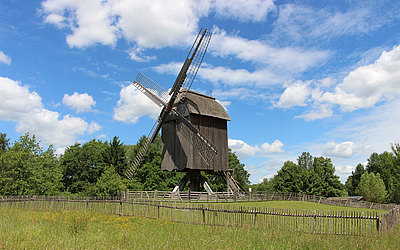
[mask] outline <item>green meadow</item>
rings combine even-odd
[[[333,235],[290,232],[271,227],[229,227],[175,223],[164,220],[138,217],[112,215],[94,212],[89,213],[64,211],[60,212],[52,212],[36,211],[20,208],[0,208],[0,249],[211,249],[339,249],[400,249],[400,229],[399,224],[387,234],[382,235],[360,236]],[[269,204],[270,202],[251,203],[251,205],[295,208],[292,206],[299,206],[304,209],[313,209],[322,210],[326,205],[310,203],[284,202],[280,201],[275,204]],[[238,205],[246,205],[246,203],[239,203]],[[328,206],[331,211],[333,206]],[[342,209],[348,208],[338,207]]]

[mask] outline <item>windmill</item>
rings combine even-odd
[[[199,171],[204,171],[223,176],[227,179],[228,189],[235,191],[243,190],[230,174],[228,166],[227,121],[230,119],[224,108],[212,97],[189,91],[202,62],[211,38],[211,32],[202,28],[198,34],[178,75],[169,93],[164,89],[140,72],[132,84],[162,109],[158,118],[131,165],[127,170],[125,174],[127,178],[133,179],[142,162],[144,156],[161,129],[163,146],[161,169],[165,170],[186,172],[185,178],[175,187],[174,192],[182,190],[189,181],[190,189],[196,191],[200,189],[201,183],[209,193],[213,191],[202,177]]]

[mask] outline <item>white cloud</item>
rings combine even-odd
[[[328,106],[330,105],[320,105],[315,109],[304,113],[300,115],[295,116],[294,118],[302,119],[306,121],[313,121],[319,119],[323,119],[329,117],[331,117],[333,114],[333,110]]]
[[[52,144],[57,148],[58,152],[62,152],[63,148],[74,143],[78,137],[85,134],[89,126],[87,122],[82,119],[68,115],[62,117],[56,112],[48,110],[43,107],[42,100],[38,93],[30,91],[28,87],[24,86],[17,82],[8,78],[0,77],[0,89],[3,89],[0,93],[0,100],[4,100],[0,104],[0,119],[17,122],[16,127],[17,132],[22,133],[29,132],[36,135],[44,144]],[[11,96],[14,98],[9,98]]]
[[[139,47],[135,47],[130,50],[129,55],[132,60],[139,62],[146,62],[151,60],[155,60],[157,58],[154,56],[148,56],[143,53],[144,49]]]
[[[49,0],[42,2],[42,9],[45,15],[45,22],[53,24],[60,28],[67,27],[72,31],[72,34],[68,34],[66,39],[69,46],[81,48],[89,46],[98,43],[105,45],[114,45],[118,36],[118,28],[113,23],[115,22],[114,17],[110,15],[112,5],[112,1],[106,1],[88,0],[84,1],[74,0]]]
[[[63,104],[71,108],[76,110],[78,112],[87,112],[92,110],[92,106],[95,106],[96,103],[91,96],[86,93],[80,94],[76,92],[75,92],[71,95],[65,94],[62,101]]]
[[[95,122],[91,122],[88,127],[87,129],[87,133],[90,134],[94,133],[100,130],[101,130],[102,127],[97,123]]]
[[[198,14],[195,10],[196,2],[192,1],[170,0],[159,0],[151,1],[134,0],[130,1],[115,1],[113,8],[113,14],[119,17],[116,25],[120,28],[125,39],[129,41],[134,42],[140,47],[145,48],[159,48],[167,46],[186,45],[189,43],[188,37],[193,37],[197,30]]]
[[[266,143],[265,143],[260,146],[256,145],[252,146],[241,140],[233,139],[229,139],[228,142],[228,146],[233,150],[231,151],[235,152],[240,159],[243,159],[256,156],[256,155],[260,153],[264,156],[270,154],[281,153],[285,151],[281,148],[283,147],[283,143],[278,140],[275,140],[272,144]]]
[[[351,111],[362,108],[372,107],[377,103],[383,100],[391,99],[399,96],[400,94],[399,82],[400,76],[400,45],[387,52],[385,50],[380,57],[375,63],[359,67],[351,72],[344,78],[343,82],[337,85],[334,92],[327,92],[323,93],[318,101],[323,101],[335,104],[339,104],[344,111]]]
[[[245,141],[234,139],[229,139],[228,141],[228,145],[232,150],[232,151],[236,153],[239,158],[242,159],[255,156],[260,150],[261,149],[257,146],[251,146],[244,142]]]
[[[352,172],[353,171],[355,170],[355,166],[351,165],[347,165],[343,166],[344,165],[337,165],[339,166],[335,166],[335,175],[338,175],[340,177],[340,181],[344,184],[348,177]]]
[[[65,28],[73,32],[67,35],[67,42],[70,47],[77,47],[81,48],[99,43],[106,45],[114,45],[117,39],[122,36],[128,41],[135,43],[138,48],[161,48],[167,46],[185,46],[191,43],[191,39],[197,32],[199,19],[204,16],[208,16],[213,10],[218,16],[238,19],[242,21],[261,21],[265,19],[268,12],[274,8],[272,0],[265,1],[259,0],[238,0],[234,3],[218,0],[155,0],[151,1],[133,0],[106,0],[102,1],[92,0],[83,1],[75,0],[47,0],[41,3],[45,22],[55,25],[60,29]]]
[[[308,97],[309,96],[311,91],[309,88],[307,83],[304,83],[300,81],[298,81],[288,86],[280,97],[277,103],[273,105],[278,107],[285,108],[289,108],[295,106],[306,106],[305,102]]]
[[[282,148],[284,144],[278,140],[275,140],[272,144],[266,143],[265,143],[261,145],[261,149],[264,154],[279,153],[285,152],[284,151]]]
[[[231,18],[236,18],[242,21],[252,21],[256,22],[265,20],[268,12],[274,9],[274,4],[272,0],[237,0],[233,1],[219,0],[213,0],[211,7],[215,9],[216,13],[221,16]]]
[[[379,8],[373,6],[379,2],[370,1],[367,5],[361,6],[358,3],[353,6],[348,6],[345,11],[338,11],[337,8],[321,8],[317,9],[304,5],[288,4],[279,6],[279,16],[274,25],[274,29],[271,36],[278,42],[293,42],[298,43],[319,41],[322,39],[330,39],[336,37],[347,35],[355,35],[369,32],[378,28],[384,24],[394,20],[390,13],[381,13]],[[394,9],[399,6],[393,6]]]
[[[288,79],[287,76],[278,75],[272,72],[265,68],[251,72],[246,69],[232,69],[220,66],[216,67],[212,65],[207,63],[203,63],[201,69],[198,73],[197,77],[213,83],[217,85],[221,84],[225,86],[230,88],[234,86],[236,87],[241,86],[255,86],[264,88],[278,83]],[[166,73],[174,75],[177,75],[183,63],[175,62],[171,62],[166,64],[162,64],[152,68],[161,73]]]
[[[113,119],[120,121],[132,123],[136,123],[140,117],[147,115],[154,119],[156,119],[160,111],[160,108],[146,96],[135,88],[132,84],[127,86],[122,86],[120,93],[120,98],[117,103],[117,105],[114,109]]]
[[[294,47],[286,47],[280,48],[269,45],[266,41],[258,40],[250,40],[234,35],[230,35],[226,34],[226,31],[214,27],[213,34],[213,41],[210,45],[210,49],[213,54],[221,57],[232,56],[244,61],[256,63],[287,73],[297,73],[319,64],[326,60],[330,55],[329,51],[310,50]]]
[[[399,99],[395,99],[376,107],[366,114],[361,114],[354,116],[346,122],[330,131],[327,135],[331,138],[345,138],[348,140],[352,141],[357,145],[367,145],[365,146],[360,146],[359,150],[364,150],[363,153],[364,160],[373,152],[377,152],[390,151],[390,144],[400,140],[399,130],[400,118],[400,103]]]
[[[334,142],[332,141],[322,146],[322,152],[324,155],[342,158],[347,158],[351,157],[355,154],[356,146],[353,141],[347,141],[339,143]]]
[[[221,99],[226,99],[233,98],[242,100],[245,99],[253,99],[266,100],[273,99],[272,94],[266,91],[261,91],[258,89],[251,89],[244,87],[238,87],[240,88],[219,89],[217,89],[213,91],[213,95]]]
[[[11,64],[11,58],[2,51],[0,51],[0,63],[3,63],[9,65]]]

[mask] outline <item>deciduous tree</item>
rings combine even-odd
[[[360,184],[359,184],[357,192],[361,195],[365,197],[367,201],[369,201],[379,203],[383,202],[385,200],[387,193],[383,180],[380,178],[380,174],[379,173],[375,174],[366,172],[362,175]]]

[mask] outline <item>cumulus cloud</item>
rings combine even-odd
[[[132,123],[136,123],[140,117],[145,116],[149,116],[154,119],[156,119],[160,111],[160,108],[146,96],[135,88],[133,85],[122,86],[120,93],[120,98],[117,103],[117,105],[114,109],[114,113],[113,118],[114,120]]]
[[[334,92],[326,92],[321,95],[318,101],[323,101],[334,104],[338,104],[345,111],[351,111],[362,108],[372,107],[377,103],[383,100],[391,99],[399,96],[400,94],[399,82],[400,76],[400,46],[396,46],[390,51],[384,51],[378,59],[374,63],[359,67],[352,71],[344,78],[343,82],[337,85]]]
[[[308,97],[309,96],[311,91],[308,86],[309,85],[299,81],[296,82],[288,86],[280,97],[278,101],[274,106],[280,107],[283,108],[289,108],[293,106],[305,106],[306,104],[305,102]]]
[[[87,129],[87,133],[90,134],[92,134],[101,130],[102,127],[97,123],[95,122],[91,122],[88,127]]]
[[[70,0],[47,0],[42,3],[42,12],[46,23],[53,24],[59,28],[71,31],[67,36],[68,46],[81,48],[98,43],[106,45],[114,45],[117,39],[123,36],[127,41],[135,43],[139,48],[159,48],[167,46],[177,46],[188,45],[192,41],[187,38],[192,36],[197,32],[199,19],[213,12],[222,17],[236,19],[240,21],[260,21],[265,20],[267,13],[274,8],[273,0],[238,0],[233,3],[220,0],[155,0],[151,1],[133,0],[107,0],[103,1],[91,0],[84,1]]]
[[[167,46],[182,46],[182,42],[189,42],[187,39],[195,34],[197,29],[198,15],[195,10],[195,2],[191,1],[171,0],[161,0],[149,1],[133,0],[131,1],[115,1],[112,13],[118,17],[118,21],[116,24],[120,29],[125,39],[131,42],[135,42],[139,47],[146,48],[159,48]]]
[[[229,139],[228,141],[228,145],[232,150],[232,151],[236,153],[238,157],[242,159],[254,156],[260,151],[260,148],[257,146],[251,146],[244,142],[245,141],[234,139]]]
[[[11,58],[2,51],[0,51],[0,63],[3,63],[9,65],[11,64]]]
[[[52,144],[57,148],[58,152],[62,152],[65,147],[74,143],[78,137],[88,132],[89,124],[81,118],[74,117],[70,115],[66,115],[62,117],[56,112],[48,110],[43,107],[42,100],[38,93],[30,91],[28,87],[22,85],[18,82],[8,78],[0,77],[0,99],[3,100],[0,104],[0,119],[16,122],[16,131],[22,133],[29,132],[36,135],[38,139],[47,144]],[[8,97],[13,96],[13,98]]]
[[[256,145],[252,146],[241,140],[233,139],[229,139],[228,141],[228,145],[232,150],[232,151],[236,153],[239,158],[243,159],[256,156],[257,154],[268,155],[268,154],[281,153],[285,151],[281,148],[283,147],[283,143],[278,140],[275,140],[272,144],[266,143],[265,143],[260,146]]]
[[[279,153],[281,153],[285,151],[282,149],[283,145],[283,143],[278,140],[275,140],[272,144],[266,143],[265,143],[261,145],[261,149],[264,154]]]
[[[75,47],[82,48],[99,43],[105,45],[114,45],[118,36],[118,29],[114,24],[114,17],[110,15],[110,13],[112,6],[112,2],[92,0],[83,1],[69,0],[47,0],[42,3],[42,10],[45,15],[45,22],[56,25],[58,28],[66,27],[73,32],[67,35],[66,40],[70,47]]]
[[[288,108],[294,106],[304,106],[309,103],[312,109],[294,117],[310,121],[331,117],[335,106],[339,106],[342,111],[349,112],[363,108],[370,108],[397,98],[400,96],[399,80],[400,78],[400,46],[395,46],[391,51],[383,51],[379,58],[374,62],[369,64],[360,66],[348,73],[336,86],[332,86],[335,82],[330,78],[326,78],[318,81],[306,82],[298,81],[288,86],[278,100],[273,105],[281,108]]]
[[[63,104],[77,111],[78,112],[87,112],[92,110],[92,106],[95,106],[96,103],[91,96],[86,93],[80,94],[76,92],[75,92],[71,95],[65,94],[62,101]]]

